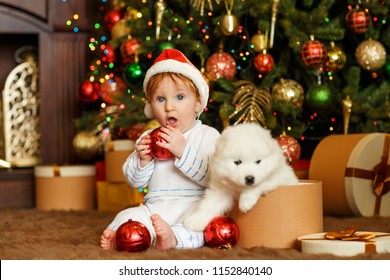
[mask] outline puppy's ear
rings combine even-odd
[[[221,135],[218,140],[217,144],[216,145],[215,151],[216,153],[220,153],[224,148],[225,150],[226,144],[226,136],[222,135]]]

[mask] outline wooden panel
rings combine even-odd
[[[42,88],[41,97],[41,115],[42,143],[41,151],[42,163],[47,164],[65,164],[72,163],[74,160],[72,140],[75,134],[74,123],[74,119],[79,116],[79,109],[78,86],[84,78],[86,66],[85,62],[87,35],[78,33],[57,33],[51,36],[51,44],[40,44],[41,56],[49,57],[50,64],[41,65],[41,78],[49,82]]]
[[[0,170],[0,208],[30,208],[35,206],[35,188],[33,170],[29,169],[14,170]]]
[[[5,4],[22,10],[28,13],[31,13],[45,20],[47,19],[47,0],[0,0],[0,4]]]

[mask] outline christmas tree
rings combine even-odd
[[[150,127],[150,121],[145,118],[143,111],[145,101],[142,85],[144,75],[159,53],[166,48],[178,48],[202,71],[209,82],[210,98],[207,109],[201,116],[202,121],[222,131],[224,127],[242,122],[256,122],[270,129],[275,137],[280,135],[299,140],[303,156],[309,158],[315,145],[328,134],[383,132],[390,132],[390,59],[386,58],[390,46],[389,1],[368,0],[364,1],[302,0],[153,0],[98,0],[99,11],[90,42],[91,62],[85,80],[80,86],[79,96],[83,106],[83,113],[76,123],[80,133],[87,131],[104,139],[137,138],[143,129]]]

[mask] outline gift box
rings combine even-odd
[[[107,143],[105,150],[105,171],[106,181],[111,182],[125,182],[125,178],[123,174],[122,167],[124,163],[128,157],[133,151],[136,143],[132,140],[115,140]]]
[[[132,188],[129,184],[125,183],[99,182],[97,182],[97,208],[99,211],[114,212],[118,212],[129,207],[140,205],[142,202],[143,194],[137,189]]]
[[[297,241],[299,250],[304,253],[311,254],[331,254],[344,257],[354,256],[359,254],[370,253],[390,253],[390,233],[372,232],[354,231],[353,234],[346,234],[349,230],[347,229],[346,231],[310,234],[299,237]]]
[[[240,230],[240,237],[237,244],[238,247],[249,248],[262,246],[274,248],[294,248],[296,245],[296,241],[299,236],[311,233],[321,232],[323,228],[322,186],[320,181],[308,180],[300,180],[299,184],[295,185],[281,186],[266,195],[261,197],[254,207],[246,213],[242,213],[236,205],[232,211],[231,216],[236,222]]]
[[[386,216],[390,216],[390,170],[388,161],[390,144],[390,135],[382,133],[371,133],[368,134],[332,135],[324,138],[318,145],[314,151],[310,164],[309,175],[309,179],[316,180],[321,180],[323,184],[323,200],[324,214],[329,215],[337,215],[346,216],[350,215],[361,216],[371,216],[375,215]]]
[[[34,170],[35,182],[35,192],[36,208],[46,210],[88,210],[95,209],[96,201],[96,194],[95,179],[96,170],[94,165],[72,165],[68,166],[35,166]]]

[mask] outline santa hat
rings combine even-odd
[[[144,79],[143,86],[145,94],[147,94],[146,90],[151,77],[159,73],[169,72],[181,74],[192,80],[199,92],[200,96],[200,100],[202,107],[202,111],[198,112],[198,116],[202,113],[207,104],[209,96],[209,88],[206,80],[202,74],[187,58],[183,53],[175,49],[165,49],[156,59],[152,66],[148,70],[146,74]],[[153,112],[151,106],[149,102],[147,102],[144,110],[146,117],[150,118],[150,119],[154,117]]]

